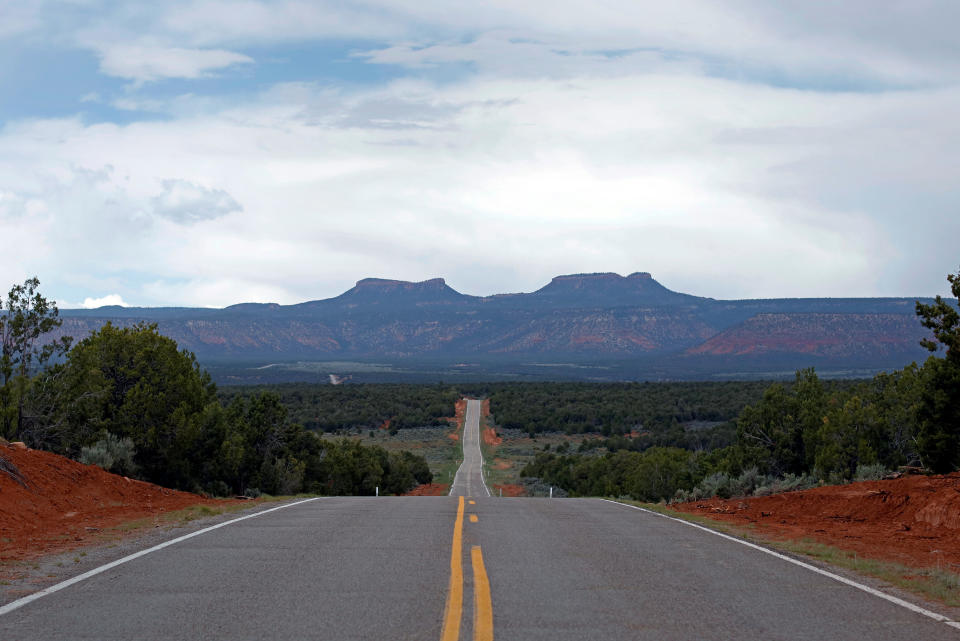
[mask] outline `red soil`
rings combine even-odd
[[[451,423],[454,431],[446,436],[454,441],[459,441],[459,431],[463,425],[465,418],[467,403],[466,399],[461,399],[455,402],[455,416],[446,419]]]
[[[915,567],[938,567],[955,570],[960,568],[960,473],[935,476],[909,476],[893,480],[862,482],[839,486],[830,486],[769,496],[738,499],[711,499],[673,505],[679,511],[707,516],[717,520],[756,526],[758,533],[777,539],[795,539],[809,538],[868,557],[892,561]]]
[[[404,496],[448,496],[450,489],[450,484],[429,483],[420,485],[403,495]]]
[[[481,403],[481,417],[489,417],[491,413],[490,412],[490,403],[489,399],[484,399]]]
[[[526,492],[523,486],[514,484],[493,484],[493,493],[495,496],[499,494],[502,489],[502,496],[509,497],[515,497],[526,496]]]
[[[497,436],[496,432],[493,428],[487,427],[482,430],[482,435],[484,443],[490,446],[499,446],[502,442],[502,437]]]
[[[459,426],[463,422],[465,415],[467,404],[467,399],[461,399],[455,402],[455,416],[447,419],[451,422]]]
[[[64,551],[99,541],[101,530],[131,521],[151,517],[158,518],[161,513],[178,510],[197,505],[219,505],[233,501],[207,499],[194,494],[172,490],[109,473],[94,465],[85,465],[51,453],[0,444],[0,456],[16,467],[25,483],[25,488],[8,475],[0,471],[0,561],[33,558],[47,553]]]

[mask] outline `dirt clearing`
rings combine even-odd
[[[868,557],[920,568],[935,568],[956,572],[960,571],[960,472],[948,475],[909,476],[891,480],[861,482],[838,486],[830,486],[769,496],[737,499],[708,499],[673,505],[673,509],[714,519],[754,527],[758,534],[781,540],[810,539]]]

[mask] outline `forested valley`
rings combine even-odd
[[[489,398],[494,428],[531,437],[547,432],[594,436],[552,451],[543,448],[521,474],[580,496],[624,496],[647,501],[758,494],[885,475],[904,466],[945,473],[960,468],[960,317],[952,300],[917,305],[917,314],[933,336],[922,344],[933,353],[927,361],[866,380],[821,380],[813,369],[800,370],[789,383],[756,382],[384,384],[234,386],[217,389],[192,355],[150,325],[119,328],[109,324],[75,345],[68,340],[44,344],[40,337],[58,323],[57,309],[36,292],[38,281],[32,279],[10,291],[0,323],[0,436],[167,486],[218,495],[305,492],[329,494],[401,493],[432,478],[424,457],[389,450],[336,436],[365,431],[447,426],[456,401],[463,396]],[[960,277],[949,275],[953,293],[960,300]]]

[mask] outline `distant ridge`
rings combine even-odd
[[[443,278],[435,278],[418,282],[376,278],[366,278],[357,282],[353,287],[331,301],[378,303],[403,302],[450,302],[467,297],[448,286]]]
[[[549,299],[552,303],[566,306],[601,305],[612,306],[635,305],[673,305],[694,303],[705,299],[672,291],[659,283],[647,272],[635,272],[626,277],[610,272],[574,274],[554,277],[550,283],[531,294],[542,299]]]
[[[840,371],[894,369],[926,356],[918,341],[927,334],[913,313],[916,298],[837,298],[716,300],[673,291],[656,281],[649,272],[635,272],[626,276],[605,272],[560,275],[534,292],[479,297],[461,294],[439,277],[418,282],[366,277],[337,297],[292,305],[242,303],[222,309],[105,307],[97,310],[61,310],[64,324],[60,332],[81,339],[108,321],[120,325],[150,321],[203,361],[223,362],[418,359],[435,363],[466,363],[482,359],[503,363],[588,362],[604,367],[604,363],[629,364],[630,371],[643,373],[655,365],[678,376],[727,376],[743,367],[760,372],[814,365]]]

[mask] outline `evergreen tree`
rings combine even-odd
[[[960,315],[955,304],[946,301],[938,295],[932,304],[917,303],[916,310],[924,326],[933,331],[933,339],[923,339],[922,345],[935,354],[945,348],[945,357],[931,356],[924,366],[925,381],[918,409],[919,426],[916,438],[917,452],[924,466],[936,472],[942,473],[960,469]],[[960,271],[947,276],[952,293],[960,301]]]
[[[53,340],[42,340],[43,336],[60,327],[62,323],[55,301],[49,301],[38,292],[39,280],[34,277],[11,288],[0,315],[0,437],[12,438],[20,437],[26,416],[25,401],[33,375],[54,357],[67,351],[72,341],[68,336]]]

